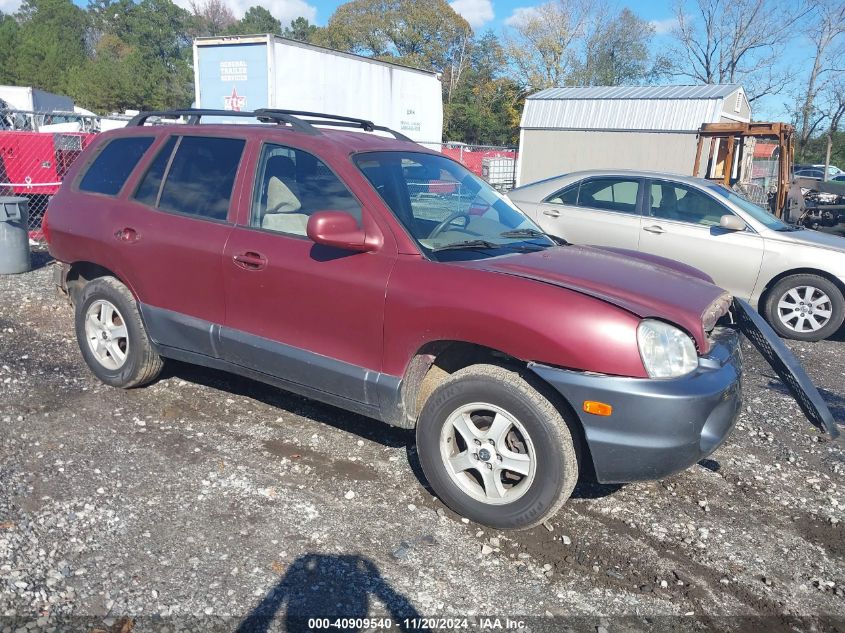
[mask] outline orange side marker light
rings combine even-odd
[[[613,410],[611,405],[605,403],[594,401],[584,401],[583,406],[583,410],[588,413],[600,416],[610,416]]]

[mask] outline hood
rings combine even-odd
[[[642,318],[656,318],[676,324],[693,336],[701,353],[710,351],[706,333],[729,308],[731,296],[707,279],[706,275],[688,267],[662,258],[644,257],[633,251],[568,245],[532,253],[464,262],[459,265],[502,274],[517,276],[562,287],[595,297],[620,307]]]
[[[770,230],[765,235],[765,239],[770,240],[776,240],[781,242],[820,247],[820,248],[831,249],[841,252],[845,252],[845,238],[838,235],[807,229],[794,231],[782,232]]]

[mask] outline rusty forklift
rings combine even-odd
[[[777,166],[766,202],[771,212],[778,217],[790,222],[802,224],[809,227],[832,226],[845,222],[845,183],[825,181],[811,178],[794,178],[792,172],[795,128],[787,123],[764,123],[722,122],[702,125],[698,132],[698,140],[692,176],[698,176],[701,170],[704,178],[732,187],[740,180],[740,166],[757,141],[767,141],[775,144],[776,148],[772,156],[777,158]],[[836,196],[834,204],[820,204],[817,195],[806,195],[807,191]],[[707,146],[707,158],[702,171],[702,157]]]

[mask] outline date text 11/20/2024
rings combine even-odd
[[[309,630],[332,629],[347,630],[351,628],[357,630],[372,630],[376,629],[389,630],[421,630],[425,631],[466,630],[522,630],[525,625],[524,621],[507,617],[476,617],[471,621],[467,618],[436,618],[416,617],[396,620],[389,618],[309,618],[308,623]]]

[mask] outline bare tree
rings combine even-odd
[[[471,30],[466,30],[463,35],[460,44],[456,46],[450,60],[449,66],[447,70],[448,79],[447,98],[447,103],[451,103],[453,95],[460,83],[462,75],[469,65],[471,57],[472,38],[472,34]]]
[[[835,104],[837,98],[841,106],[842,101],[843,79],[845,62],[841,59],[845,52],[845,4],[840,0],[812,0],[812,6],[807,34],[813,46],[813,64],[802,92],[798,99],[799,105],[796,119],[798,131],[798,151],[800,156],[810,139],[827,118],[831,121],[837,111],[837,107],[820,109],[816,107],[816,102],[820,95],[829,91]],[[842,116],[841,112],[835,125],[829,129],[835,131]]]
[[[583,39],[587,22],[593,8],[588,0],[552,0],[531,9],[524,9],[522,13],[511,20],[505,35],[505,48],[509,61],[518,80],[528,88],[534,90],[563,85],[578,61],[578,48]]]
[[[652,59],[650,52],[650,44],[655,31],[654,27],[627,8],[616,13],[608,8],[599,7],[589,19],[585,34],[584,46],[575,76],[576,82],[580,85],[610,86],[641,83],[650,80],[660,72],[661,60]]]
[[[826,168],[830,165],[831,155],[834,141],[834,137],[845,120],[845,72],[840,71],[826,83],[826,90],[819,96],[821,116],[827,123],[827,128],[824,132],[826,139],[825,164]],[[825,180],[829,176],[825,168]]]
[[[220,35],[237,22],[234,14],[228,5],[224,0],[190,0],[190,4],[192,12],[198,22],[197,26],[202,35]]]
[[[785,0],[692,0],[689,4],[684,0],[678,0],[674,10],[677,24],[672,33],[676,41],[673,57],[675,61],[673,73],[707,84],[724,83],[742,83],[751,102],[766,95],[779,93],[783,88],[787,78],[774,70],[797,22],[808,12],[809,8],[803,1]]]

